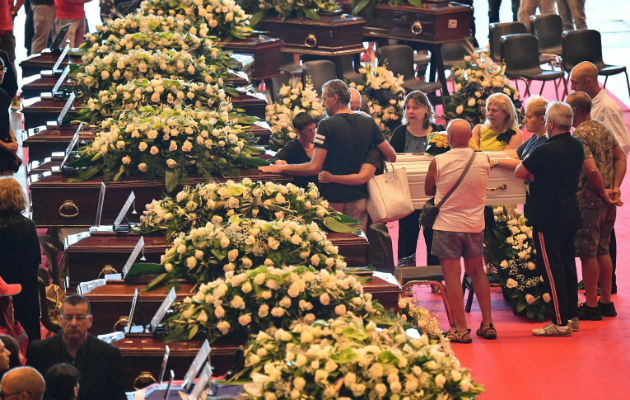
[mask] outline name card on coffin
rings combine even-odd
[[[44,70],[51,70],[59,58],[59,53],[54,53],[46,48],[41,53],[33,54],[21,62],[20,66],[22,70],[22,77],[25,78],[39,73]],[[63,59],[59,66],[64,66],[70,64],[81,64],[82,62],[81,55],[77,53],[69,53],[68,56]]]
[[[513,171],[497,168],[491,168],[486,195],[486,205],[524,204],[525,200],[525,196],[526,188],[523,180],[514,177]],[[427,196],[424,191],[424,184],[429,165],[433,157],[425,154],[417,154],[405,153],[403,154],[397,154],[397,159],[395,163],[396,168],[405,168],[407,172],[409,187],[414,208],[421,209],[424,204],[431,196]],[[504,152],[486,152],[490,158],[509,158]]]
[[[57,120],[59,123],[58,117],[68,102],[67,100],[52,97],[52,95],[42,94],[42,96],[24,101],[22,110],[24,117],[24,125],[25,129],[35,128],[40,125],[44,125],[51,120]],[[74,114],[83,104],[81,100],[74,99],[68,108],[67,112]]]
[[[29,99],[35,97],[41,96],[42,93],[47,92],[51,92],[55,85],[58,81],[58,77],[53,74],[52,70],[43,70],[40,74],[33,75],[25,79],[22,86],[23,99]],[[75,83],[67,79],[61,85],[62,88],[71,89],[75,87]]]

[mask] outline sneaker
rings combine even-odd
[[[577,316],[579,320],[583,320],[596,321],[602,320],[602,314],[599,307],[591,307],[584,303],[578,307]]]
[[[574,317],[569,320],[568,319],[568,324],[571,328],[572,332],[576,332],[579,331],[579,319],[578,317]]]
[[[558,337],[571,336],[572,331],[570,325],[562,326],[551,323],[543,327],[532,329],[533,336],[543,336]]]
[[[613,317],[617,316],[617,313],[613,302],[608,303],[604,303],[598,302],[599,310],[602,316],[609,317]]]

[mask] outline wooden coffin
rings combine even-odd
[[[98,199],[102,177],[91,179],[87,181],[75,183],[68,182],[69,177],[58,173],[45,172],[41,174],[29,176],[29,183],[32,218],[36,225],[40,227],[88,227],[94,225]],[[163,197],[165,190],[163,181],[131,180],[123,180],[116,182],[110,182],[107,187],[102,215],[102,224],[111,224],[132,190],[136,199],[135,204],[140,208],[154,199]],[[242,170],[240,177],[214,177],[218,181],[223,181],[248,177],[255,181],[272,181],[278,183],[289,183],[293,177],[283,175],[263,173],[257,170]],[[205,179],[190,177],[186,183],[192,185],[203,183]],[[182,189],[176,188],[176,192]]]
[[[70,236],[65,239],[64,248],[64,255],[71,288],[75,287],[81,282],[99,278],[106,265],[112,266],[117,272],[121,271],[139,238],[137,234],[123,234],[95,232],[91,235],[87,232]],[[339,253],[344,256],[349,266],[363,267],[367,265],[367,253],[368,243],[365,237],[347,233],[327,233],[328,239],[339,248]],[[160,257],[170,247],[164,236],[144,236],[145,245],[142,253],[147,262],[160,263]]]
[[[162,359],[164,354],[166,343],[147,335],[128,335],[128,336],[112,344],[120,349],[123,361],[123,391],[129,391],[133,390],[135,380],[141,373],[148,372],[154,379],[158,380]],[[203,342],[199,340],[169,343],[170,354],[167,367],[168,370],[173,370],[177,379],[183,378]],[[210,359],[214,368],[213,375],[218,376],[223,375],[232,367],[234,354],[237,349],[244,347],[244,341],[237,341],[233,343],[220,339],[211,345]]]
[[[89,299],[94,317],[91,334],[102,334],[112,332],[117,321],[122,317],[128,316],[135,288],[142,289],[146,283],[134,283],[115,282],[111,281],[105,285],[95,288],[90,292],[83,295]],[[376,276],[372,277],[371,281],[363,284],[364,291],[372,294],[374,299],[378,300],[386,309],[395,310],[401,290],[393,275],[385,274],[392,278],[386,280]],[[171,288],[162,287],[152,291],[139,294],[136,311],[136,315],[139,316],[138,311],[146,320],[147,324],[157,310]],[[190,295],[194,284],[182,283],[176,290],[177,299],[181,300]]]
[[[283,52],[323,56],[337,56],[360,53],[364,50],[362,43],[363,39],[363,27],[365,22],[364,18],[341,14],[336,15],[320,15],[319,20],[299,19],[289,19],[283,20],[278,17],[266,17],[256,27],[265,30],[282,39],[284,43],[282,47]]]
[[[71,140],[76,130],[74,125],[59,127],[51,121],[48,121],[47,125],[23,130],[22,135],[23,146],[28,147],[29,155],[29,163],[38,161],[38,168],[32,172],[43,172],[50,169],[41,169],[46,166],[41,166],[46,158],[51,156],[52,153],[65,151]],[[263,145],[268,144],[271,133],[269,126],[266,122],[260,121],[250,126],[248,130],[258,139],[256,144]],[[80,132],[79,145],[93,141],[95,136],[95,130],[92,128],[86,128]]]
[[[363,32],[366,39],[390,39],[437,44],[463,40],[471,34],[470,28],[472,19],[472,7],[454,2],[449,2],[434,3],[424,2],[420,8],[409,5],[400,5],[396,6],[384,4],[376,4],[371,12],[365,9],[361,14],[366,20]],[[343,9],[350,13],[352,7],[352,3],[343,1]]]
[[[281,53],[282,41],[277,38],[264,35],[251,36],[243,40],[227,40],[219,42],[224,50],[230,50],[234,52],[233,57],[239,60],[241,55],[248,55],[254,57],[254,61],[251,67],[250,79],[254,81],[260,81],[280,74],[279,68],[281,64]]]
[[[54,98],[43,93],[42,96],[25,101],[22,110],[24,117],[24,126],[26,130],[41,125],[45,125],[47,121],[55,120],[62,110],[67,100],[66,98]],[[265,108],[267,104],[266,97],[260,93],[253,92],[251,93],[244,93],[238,96],[230,97],[234,107],[241,109],[248,115],[259,117],[265,119]],[[79,110],[83,104],[83,100],[75,100],[73,105],[67,113],[71,115]]]
[[[513,171],[499,168],[491,168],[487,190],[486,205],[522,204],[525,202],[525,192],[526,188],[523,180],[514,177]],[[419,155],[408,153],[397,154],[396,167],[404,167],[407,171],[409,187],[413,203],[416,209],[421,209],[424,204],[431,196],[427,196],[424,192],[424,187],[425,177],[432,157],[428,155]],[[508,158],[504,152],[485,152],[492,158]]]
[[[19,63],[22,70],[22,77],[25,78],[39,73],[43,70],[50,70],[58,60],[60,53],[52,53],[49,49],[45,49],[41,53],[33,54],[21,62]],[[74,64],[81,64],[82,62],[81,56],[77,54],[69,54],[60,64],[61,69],[65,68],[69,63]]]

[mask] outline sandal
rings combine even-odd
[[[494,323],[484,324],[482,323],[479,328],[476,332],[476,335],[484,338],[489,340],[493,340],[497,338],[497,332],[493,324]]]
[[[460,330],[454,328],[449,331],[445,333],[446,338],[450,340],[451,342],[456,343],[471,343],[472,339],[470,335],[471,329],[464,329]]]

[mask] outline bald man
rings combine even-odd
[[[3,399],[7,399],[18,398],[26,400],[42,400],[45,390],[45,382],[41,374],[33,368],[28,366],[26,367],[17,367],[12,369],[5,373],[0,384],[0,389]],[[16,397],[19,395],[23,397]]]
[[[452,342],[470,343],[472,339],[468,328],[463,305],[463,294],[460,281],[461,273],[460,258],[464,258],[465,270],[472,280],[482,315],[482,322],[476,334],[486,339],[496,339],[497,333],[492,321],[489,285],[483,266],[482,259],[484,232],[484,208],[490,167],[488,157],[482,153],[476,153],[468,146],[472,133],[468,121],[456,119],[449,124],[447,130],[448,143],[451,148],[448,152],[437,156],[431,161],[425,181],[425,191],[427,195],[435,195],[436,206],[441,201],[462,176],[462,181],[441,206],[433,227],[433,238],[431,253],[440,259],[445,279],[447,297],[455,318],[455,327],[446,335]],[[469,162],[471,162],[468,172],[466,169]]]
[[[598,72],[596,66],[590,62],[584,61],[575,66],[571,72],[570,79],[573,91],[582,91],[589,95],[591,99],[591,106],[590,117],[603,123],[610,129],[617,142],[626,156],[630,150],[630,140],[625,122],[619,105],[605,93],[598,83]],[[613,266],[612,285],[612,294],[617,294],[616,273],[616,236],[613,228],[610,241],[610,254]]]
[[[350,109],[353,111],[360,111],[361,109],[361,105],[362,101],[360,92],[355,88],[351,87],[349,88],[351,96],[350,103]]]

